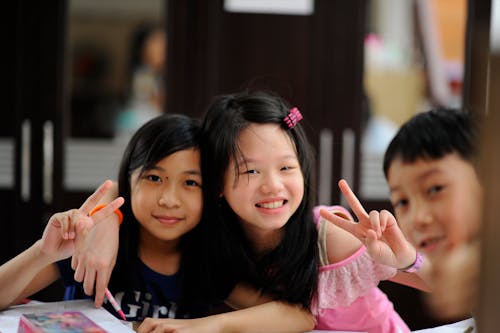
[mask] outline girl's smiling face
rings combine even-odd
[[[417,249],[423,252],[431,259],[449,247],[463,242],[477,232],[477,228],[480,223],[482,199],[482,189],[473,165],[454,152],[438,159],[419,159],[414,162],[404,162],[398,158],[393,161],[388,171],[388,181],[391,193],[391,200],[397,220],[402,230]]]
[[[284,226],[300,205],[304,195],[304,180],[295,147],[289,136],[278,124],[252,124],[242,131],[238,139],[238,146],[241,154],[239,160],[231,162],[225,175],[223,195],[230,206],[239,218],[241,224],[247,235],[255,245],[257,249],[272,247],[279,241],[281,233],[280,229]]]
[[[193,148],[176,152],[162,159],[152,168],[141,173],[140,169],[133,171],[131,178],[131,204],[134,215],[141,226],[141,237],[150,241],[179,241],[180,237],[195,227],[200,222],[203,204],[201,183],[200,155],[198,150]]]

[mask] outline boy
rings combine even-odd
[[[446,109],[439,109],[415,115],[402,126],[386,150],[383,167],[390,190],[391,201],[398,224],[409,241],[432,262],[433,292],[430,299],[431,303],[441,315],[447,318],[456,318],[470,313],[471,305],[474,301],[477,284],[477,253],[473,246],[478,234],[480,224],[483,192],[476,169],[478,129],[478,122],[471,114],[456,110]]]

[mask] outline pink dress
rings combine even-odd
[[[321,206],[314,208],[314,217],[319,229],[320,268],[317,297],[313,302],[312,311],[316,319],[316,330],[336,330],[357,331],[373,333],[389,333],[410,332],[408,327],[394,309],[392,304],[387,297],[377,286],[380,281],[394,277],[397,269],[374,262],[368,253],[365,246],[360,247],[353,255],[337,263],[329,264],[326,249],[326,231],[325,224],[330,222],[320,218],[319,209],[324,208],[336,211],[347,216],[351,217],[348,211],[340,206],[325,207]]]

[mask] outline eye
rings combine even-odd
[[[436,186],[432,186],[428,189],[428,193],[431,195],[433,195],[438,193],[442,191],[443,187],[444,186],[438,185],[434,185]]]
[[[154,182],[161,182],[161,177],[158,176],[153,174],[147,174],[143,176],[143,178],[149,181]]]
[[[201,185],[198,181],[194,180],[187,180],[185,181],[185,185],[186,185],[190,187],[201,187]]]
[[[294,168],[290,166],[284,166],[279,170],[284,171],[292,170]]]
[[[250,170],[243,171],[242,174],[258,174],[258,171],[254,169],[248,169]]]
[[[408,200],[406,199],[401,199],[397,200],[396,199],[393,203],[392,201],[392,205],[394,209],[394,210],[401,209],[402,209],[408,205]]]

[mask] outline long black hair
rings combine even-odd
[[[237,281],[247,282],[278,299],[297,304],[309,308],[317,286],[318,261],[317,246],[317,232],[312,219],[313,197],[313,154],[305,134],[300,124],[292,128],[286,126],[284,119],[289,113],[290,107],[280,98],[271,94],[262,92],[244,93],[216,97],[207,111],[202,124],[202,171],[204,186],[206,232],[211,242],[207,247],[207,251],[223,276],[219,275],[212,282],[226,288]],[[286,224],[281,243],[275,248],[263,256],[258,256],[253,252],[249,242],[244,233],[237,216],[220,194],[223,188],[225,175],[232,160],[237,160],[240,153],[238,147],[238,139],[241,132],[253,123],[260,124],[280,124],[295,146],[302,173],[304,177],[304,197],[297,210]]]
[[[133,271],[137,269],[139,238],[139,223],[134,216],[131,205],[131,186],[130,182],[131,174],[138,169],[142,172],[149,170],[158,162],[164,158],[176,152],[188,149],[199,149],[199,137],[200,131],[199,122],[187,116],[175,114],[168,114],[155,117],[138,129],[130,140],[126,148],[121,162],[118,179],[119,195],[124,198],[125,202],[121,208],[124,216],[124,221],[120,228],[119,240],[120,244],[118,254],[116,267],[112,275],[110,284],[116,286],[122,290],[131,290],[132,284]],[[180,243],[181,249],[181,260],[179,274],[182,289],[179,304],[207,304],[203,294],[211,287],[203,283],[208,280],[202,278],[205,271],[198,268],[197,257],[200,251],[200,234],[197,226],[183,236]]]
[[[399,158],[406,163],[414,162],[419,159],[428,159],[432,160],[441,158],[450,153],[456,153],[466,161],[468,161],[475,165],[477,156],[478,127],[479,121],[478,117],[464,110],[439,108],[420,113],[414,116],[403,125],[389,144],[384,156],[383,169],[387,179],[389,169],[392,163],[395,159]]]

